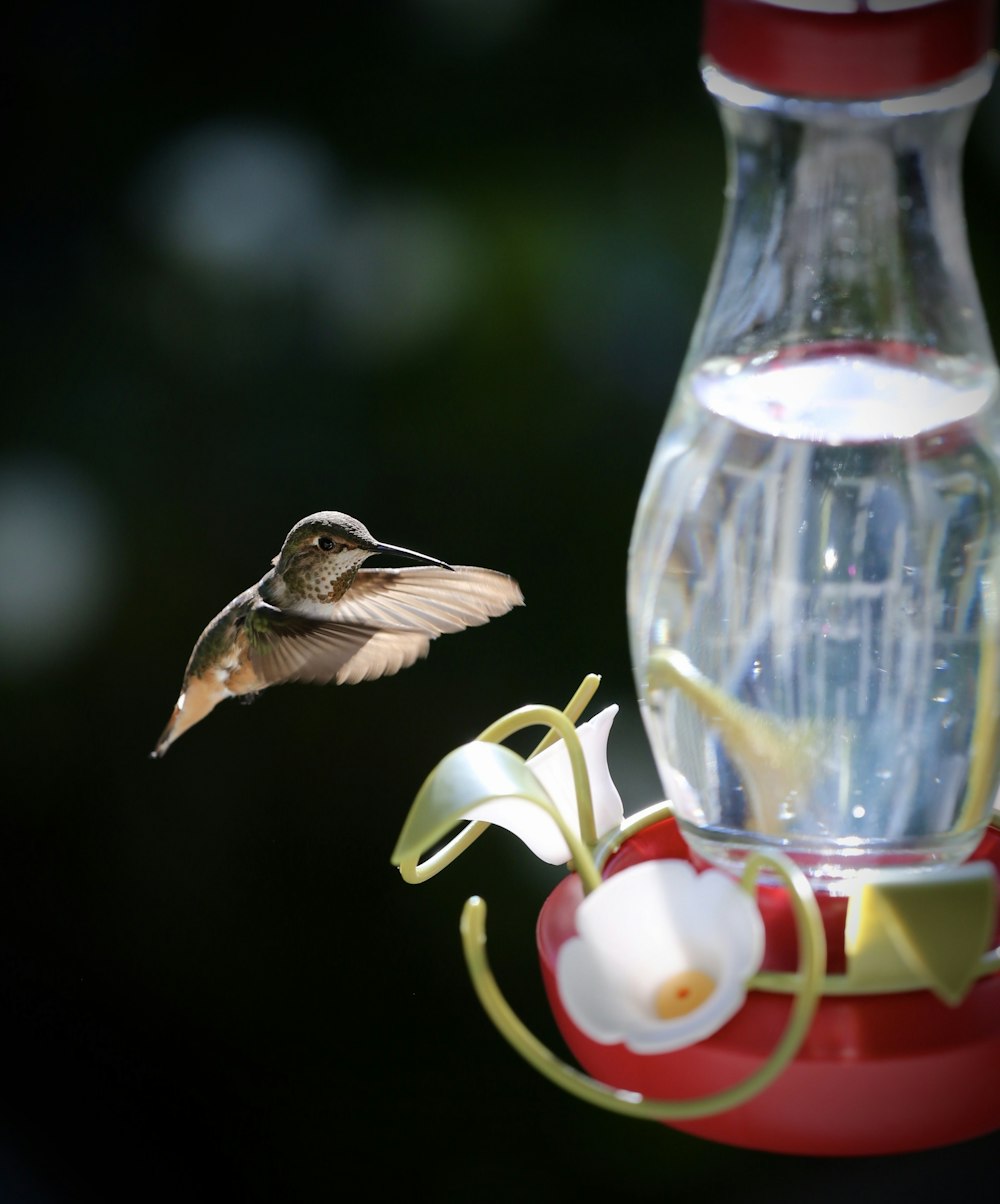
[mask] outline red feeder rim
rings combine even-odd
[[[818,99],[866,99],[906,94],[930,89],[977,66],[993,47],[997,0],[703,0],[703,50],[706,57],[727,74],[765,91]]]

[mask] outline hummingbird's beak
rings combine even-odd
[[[376,543],[373,552],[394,555],[414,561],[430,564],[453,571],[453,566],[441,560],[404,548],[383,543]]]

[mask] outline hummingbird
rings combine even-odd
[[[376,540],[360,521],[339,511],[321,511],[301,519],[289,531],[271,569],[257,583],[235,597],[206,627],[192,649],[174,710],[150,757],[160,758],[180,735],[207,716],[221,700],[235,696],[251,697],[269,686],[291,681],[349,684],[394,674],[428,654],[430,641],[444,633],[460,631],[504,614],[524,602],[519,585],[511,576],[487,568],[450,564],[415,551]],[[364,561],[378,553],[420,562],[419,567],[365,568]]]

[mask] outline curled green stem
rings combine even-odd
[[[597,840],[589,778],[582,748],[575,725],[565,714],[554,707],[546,705],[527,705],[503,716],[481,734],[480,740],[502,742],[524,728],[539,725],[546,726],[564,741],[570,762],[577,804],[580,835],[587,846],[593,847]]]
[[[611,1087],[562,1062],[523,1025],[503,996],[490,969],[486,951],[486,902],[475,896],[467,900],[461,918],[461,934],[467,967],[479,1000],[501,1034],[526,1061],[555,1084],[587,1102],[618,1113],[658,1121],[693,1119],[723,1112],[748,1101],[777,1078],[797,1052],[808,1031],[820,999],[826,960],[825,936],[816,900],[802,871],[783,854],[758,854],[749,859],[743,877],[743,887],[749,889],[763,866],[771,865],[789,886],[800,949],[799,972],[788,980],[796,995],[784,1033],[766,1061],[744,1080],[726,1089],[701,1098],[677,1100],[648,1098],[637,1092]]]
[[[574,741],[579,751],[579,741],[575,734],[575,725],[592,698],[601,680],[599,675],[588,674],[561,713],[550,707],[528,707],[512,712],[491,724],[478,739],[499,742],[526,726],[551,720],[533,718],[523,722],[519,718],[526,712],[545,711],[547,716],[556,715],[573,729],[573,738],[566,742],[573,769],[581,820],[581,834],[591,847],[597,838],[587,839],[587,834],[594,831],[593,809],[585,765],[582,772],[586,804],[579,791],[579,767],[573,756],[572,746]],[[449,865],[491,826],[488,822],[471,820],[456,835],[435,853],[420,862],[415,858],[405,860],[398,865],[401,876],[408,884],[420,884],[435,876]],[[535,756],[561,736],[565,739],[565,726],[560,722],[551,726],[530,755]],[[583,866],[581,876],[589,890],[600,881],[593,864],[593,858],[583,852],[584,861],[590,863],[591,869]],[[570,832],[556,814],[555,819],[575,858],[580,851],[574,833]],[[582,763],[582,750],[577,760]],[[583,825],[586,811],[587,827]]]

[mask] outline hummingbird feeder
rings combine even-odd
[[[1000,812],[1000,380],[966,244],[958,171],[967,123],[992,80],[994,0],[893,0],[893,4],[817,5],[801,0],[705,0],[703,79],[719,110],[729,152],[726,220],[699,320],[640,496],[629,556],[626,611],[639,705],[667,801],[626,817],[605,753],[617,706],[579,724],[600,680],[590,674],[564,709],[532,704],[506,715],[440,761],[417,793],[392,858],[411,884],[435,875],[494,824],[509,828],[541,859],[569,870],[541,906],[536,932],[540,969],[554,1018],[578,1067],[556,1057],[513,1014],[488,966],[484,901],[469,898],[460,919],[463,948],[476,995],[500,1032],[544,1077],[594,1105],[739,1147],[813,1155],[891,1154],[950,1144],[1000,1129]],[[502,742],[532,725],[546,729],[537,750],[523,759]]]

